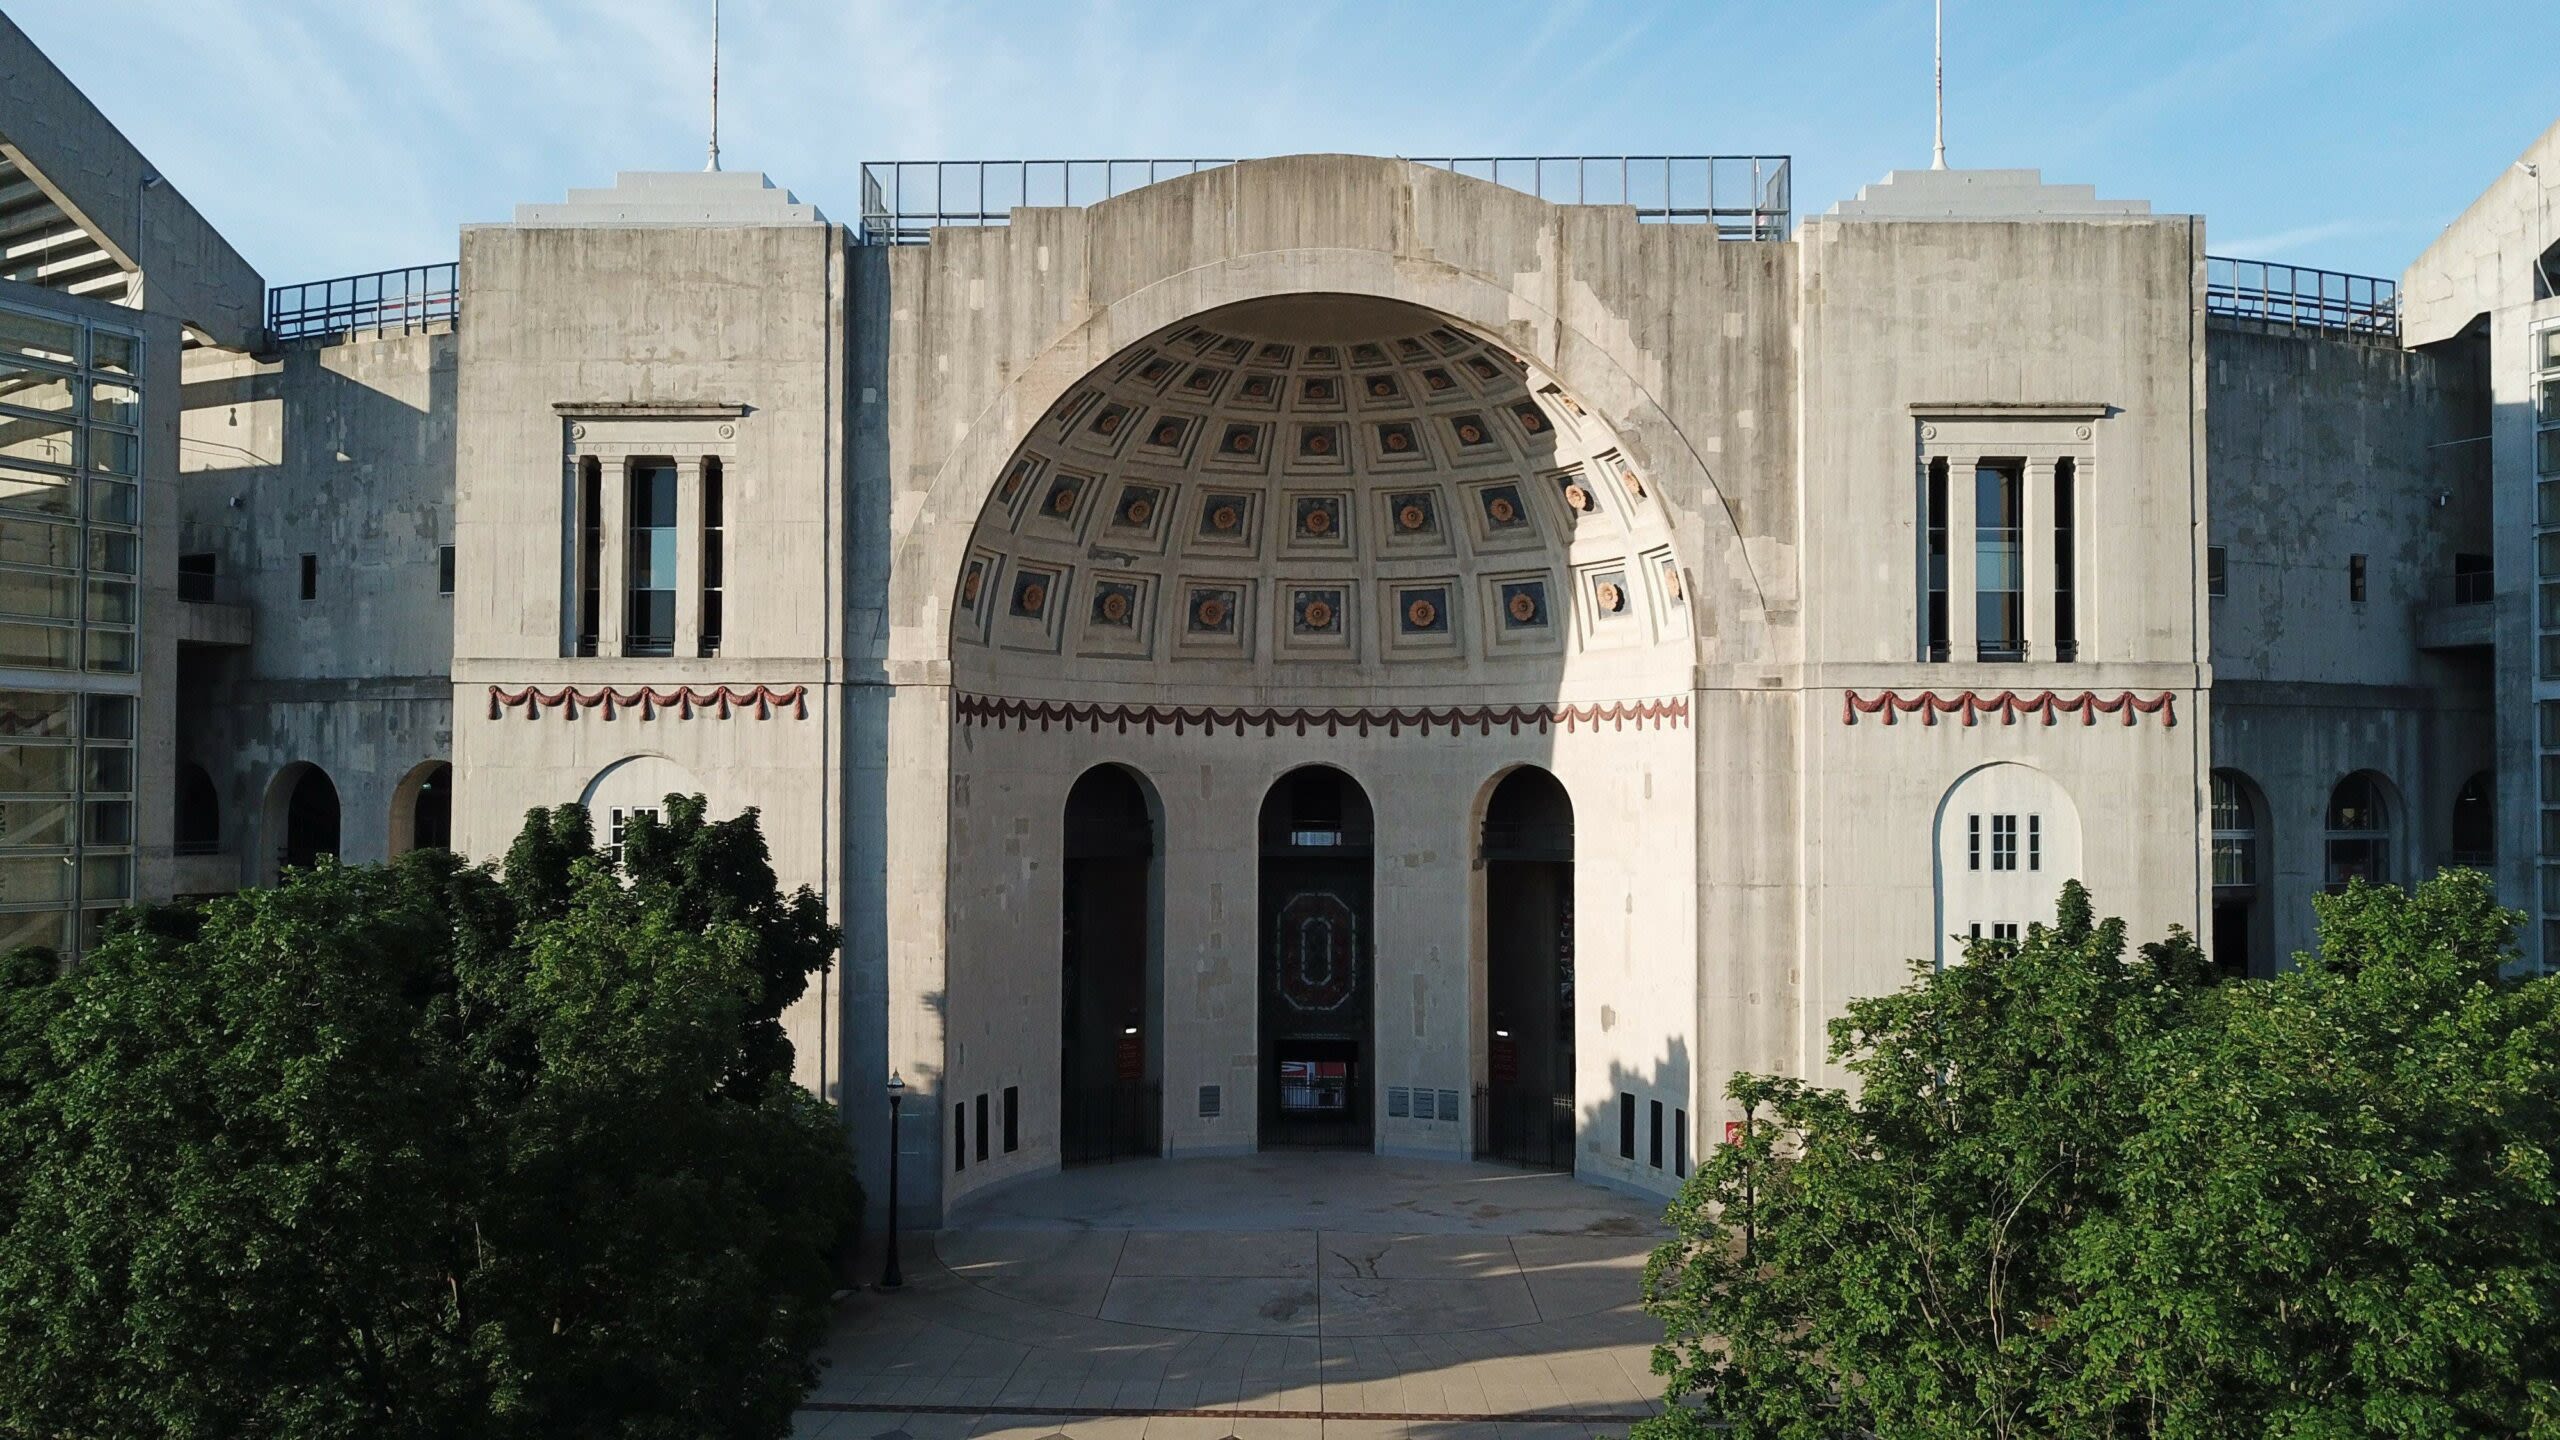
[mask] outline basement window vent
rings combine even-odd
[[[1198,1092],[1198,1113],[1200,1118],[1209,1119],[1219,1118],[1221,1111],[1221,1093],[1219,1085],[1200,1085]]]

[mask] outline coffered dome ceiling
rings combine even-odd
[[[1183,670],[1195,680],[1297,686],[1434,683],[1524,664],[1554,674],[1587,657],[1600,670],[1688,635],[1688,592],[1656,494],[1600,421],[1503,349],[1409,306],[1347,297],[1294,297],[1215,310],[1132,345],[1065,393],[1006,466],[977,524],[959,585],[955,661],[963,677],[1147,682],[1159,676],[1147,662],[1206,662],[1224,673]]]

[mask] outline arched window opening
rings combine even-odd
[[[323,856],[335,857],[340,851],[340,796],[330,777],[316,765],[303,764],[285,780],[290,787],[285,800],[283,835],[278,859],[287,868],[309,868]]]
[[[2332,791],[2326,817],[2326,872],[2324,886],[2330,893],[2341,893],[2356,879],[2378,884],[2391,882],[2391,847],[2390,816],[2380,780],[2369,772],[2357,772],[2340,781]]]
[[[1087,771],[1070,790],[1064,810],[1061,934],[1061,1162],[1071,1165],[1158,1154],[1161,1148],[1162,1080],[1161,904],[1154,811],[1142,781],[1125,767],[1105,764]]]
[[[1475,1097],[1476,1151],[1480,1157],[1540,1168],[1573,1169],[1575,1085],[1573,933],[1573,809],[1567,793],[1551,772],[1524,765],[1501,778],[1486,805],[1480,842],[1485,910],[1485,1065]]]
[[[2457,794],[2452,808],[2448,864],[2479,869],[2494,869],[2496,861],[2495,776],[2485,771],[2473,774]]]
[[[414,849],[449,849],[451,844],[451,765],[439,763],[433,766],[419,782],[412,815],[411,844]]]
[[[220,852],[221,836],[220,800],[218,790],[207,771],[194,761],[179,761],[175,778],[173,851],[180,856],[212,855]]]
[[[1260,816],[1261,855],[1260,940],[1261,961],[1260,1136],[1262,1145],[1371,1148],[1375,1131],[1372,1092],[1372,811],[1364,791],[1347,774],[1327,766],[1310,766],[1283,776],[1267,794]]]
[[[2257,933],[2263,908],[2259,902],[2262,841],[2260,811],[2250,784],[2236,772],[2218,769],[2211,776],[2212,867],[2212,958],[2219,972],[2230,978],[2262,973],[2267,945]]]

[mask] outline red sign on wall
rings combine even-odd
[[[1745,1132],[1743,1120],[1727,1120],[1724,1124],[1724,1144],[1731,1146],[1739,1146],[1743,1141]]]

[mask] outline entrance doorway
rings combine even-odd
[[[1153,810],[1141,781],[1125,767],[1104,764],[1086,772],[1071,789],[1064,812],[1061,974],[1062,990],[1061,1163],[1075,1165],[1159,1154],[1161,1134],[1161,981]]]
[[[1480,843],[1485,901],[1485,1073],[1477,1097],[1477,1155],[1529,1167],[1572,1170],[1574,1126],[1573,817],[1570,799],[1552,773],[1527,765],[1503,777],[1487,804]]]
[[[1260,968],[1259,1133],[1262,1146],[1372,1147],[1373,1137],[1371,898],[1373,816],[1366,795],[1351,777],[1328,766],[1309,766],[1284,775],[1267,794],[1260,816]]]

